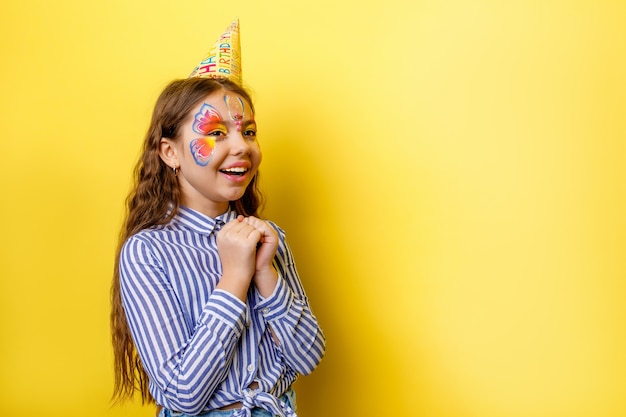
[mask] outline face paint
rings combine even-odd
[[[213,107],[205,103],[202,106],[199,111],[195,116],[192,128],[195,133],[205,136],[211,131],[218,125],[222,123],[222,118],[219,112]]]
[[[214,138],[207,135],[222,124],[222,119],[220,113],[213,107],[204,103],[197,114],[195,115],[192,130],[196,133],[205,137],[195,139],[190,142],[190,151],[195,161],[198,165],[205,166],[209,163],[211,157],[216,143]]]
[[[241,131],[242,125],[242,121],[244,113],[244,105],[243,100],[239,97],[233,97],[225,94],[224,99],[225,103],[228,110],[229,116],[235,123],[237,127],[237,131]]]
[[[215,146],[215,140],[209,137],[205,137],[201,138],[195,139],[190,142],[190,151],[195,161],[198,165],[205,166],[209,163],[211,157]]]

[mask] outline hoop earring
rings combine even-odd
[[[177,167],[173,167],[172,169],[174,173],[175,177],[176,175],[177,177],[178,169]]]

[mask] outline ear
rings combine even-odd
[[[174,143],[171,139],[165,138],[161,138],[159,145],[159,155],[162,160],[171,168],[176,168],[180,167],[180,161],[179,161],[177,148]]]

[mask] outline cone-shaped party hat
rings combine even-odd
[[[227,78],[241,86],[242,82],[240,43],[239,21],[237,17],[219,37],[205,57],[192,72],[189,77],[212,78]]]

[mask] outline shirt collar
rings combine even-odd
[[[197,211],[184,206],[180,206],[178,211],[173,220],[174,221],[182,226],[201,234],[210,234],[219,231],[224,224],[229,222],[237,217],[237,213],[233,210],[229,208],[226,212],[214,218],[205,215]]]

